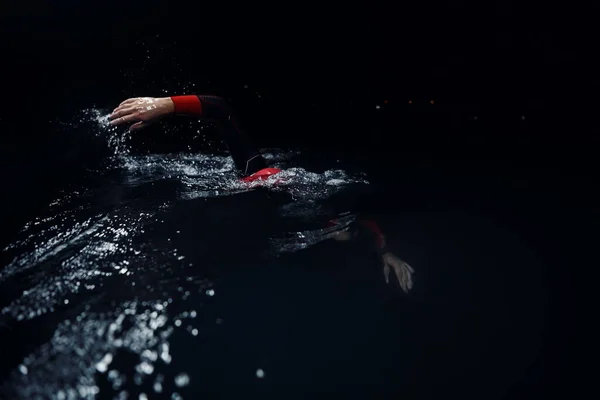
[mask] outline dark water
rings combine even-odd
[[[271,18],[276,10],[220,11],[204,9],[200,15],[184,7],[166,7],[164,2],[130,2],[89,6],[66,2],[55,5],[11,4],[1,27],[11,30],[2,46],[7,92],[0,117],[1,258],[0,275],[0,398],[196,399],[276,394],[279,398],[302,397],[306,392],[358,398],[471,398],[476,399],[574,397],[581,386],[575,344],[581,342],[580,292],[574,290],[574,276],[587,277],[597,262],[584,251],[597,245],[597,140],[582,123],[585,101],[570,79],[582,73],[569,44],[583,40],[577,30],[555,40],[546,28],[535,34],[534,21],[563,21],[563,6],[558,19],[540,19],[537,7],[517,25],[499,5],[493,12],[475,13],[460,1],[434,13],[430,4],[407,4],[401,15],[381,7],[334,9],[303,7],[281,18]],[[226,96],[271,163],[287,169],[283,182],[269,181],[256,187],[239,184],[232,165],[208,127],[189,120],[170,120],[134,137],[106,128],[101,117],[126,97],[208,93]],[[360,243],[329,240],[339,227],[324,227],[333,216],[348,224],[365,213],[378,220],[392,251],[415,268],[414,287],[409,295],[384,282],[379,259]],[[502,14],[504,33],[492,32],[489,15]]]
[[[559,184],[561,176],[548,177],[549,170],[517,169],[501,161],[473,164],[401,161],[402,169],[390,169],[390,158],[364,164],[369,174],[331,154],[307,157],[299,150],[265,149],[270,164],[288,169],[281,177],[252,187],[239,183],[229,157],[188,152],[142,155],[133,152],[126,134],[106,128],[99,110],[87,110],[65,126],[103,145],[102,162],[86,172],[85,183],[63,191],[44,206],[4,249],[5,264],[0,273],[2,395],[9,398],[198,398],[203,392],[219,398],[243,394],[324,392],[353,395],[362,398],[379,392],[421,398],[455,393],[477,398],[503,398],[513,392],[536,393],[548,377],[561,377],[559,364],[569,356],[559,344],[569,333],[565,310],[571,303],[557,293],[570,291],[571,277],[553,265],[562,257],[553,249],[568,246],[558,234],[573,227],[579,215],[575,208],[568,219],[556,210],[570,206],[545,183]],[[361,213],[355,187],[368,187],[368,212],[379,220],[392,250],[415,268],[415,285],[409,296],[393,285],[384,285],[379,259],[359,245],[328,240],[332,231],[322,227],[330,218],[343,216],[349,223]]]

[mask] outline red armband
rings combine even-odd
[[[203,112],[202,105],[198,96],[194,95],[185,95],[181,96],[172,96],[171,99],[173,101],[176,115],[198,116],[198,117],[202,116]]]
[[[383,233],[375,222],[371,220],[369,220],[363,219],[365,220],[360,220],[360,223],[364,226],[370,231],[374,234],[377,246],[381,249],[385,247],[384,235]]]

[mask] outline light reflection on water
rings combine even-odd
[[[367,183],[362,176],[351,176],[341,170],[331,170],[318,174],[299,168],[291,168],[266,180],[249,184],[241,182],[229,157],[195,154],[132,156],[127,147],[127,135],[110,129],[105,141],[115,154],[108,168],[118,173],[118,180],[68,192],[51,202],[42,215],[25,224],[18,239],[3,249],[14,258],[0,272],[0,292],[4,288],[18,289],[14,296],[0,305],[0,323],[18,330],[22,322],[54,323],[55,327],[52,337],[21,358],[4,386],[4,391],[19,398],[95,398],[100,392],[99,376],[103,376],[118,398],[131,397],[131,380],[139,392],[139,398],[151,398],[170,390],[171,398],[181,398],[180,391],[194,382],[193,372],[163,368],[174,363],[170,350],[175,332],[200,339],[197,317],[205,301],[215,295],[215,282],[200,274],[188,260],[189,254],[181,253],[168,241],[154,241],[152,232],[162,231],[162,236],[183,234],[174,226],[165,226],[163,218],[173,206],[185,201],[234,195],[260,188],[289,195],[291,201],[280,209],[279,216],[306,219],[324,214],[317,203],[349,184]],[[314,231],[289,232],[270,241],[280,251],[294,251],[326,239],[334,230],[345,229],[354,217],[348,214],[336,226]],[[283,168],[298,152],[269,149],[264,154],[273,166]],[[118,361],[125,353],[135,355],[137,362],[134,367],[120,369]],[[106,121],[96,109],[84,112],[84,118],[97,120],[106,132]],[[152,392],[144,393],[138,388],[149,381]],[[165,182],[170,184],[154,192],[149,189]]]

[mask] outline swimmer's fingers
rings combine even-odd
[[[413,286],[412,275],[414,272],[414,270],[408,264],[404,263],[405,270],[407,281],[407,288],[408,290],[412,289]]]
[[[127,123],[135,122],[139,121],[139,116],[134,114],[129,114],[121,117],[117,117],[117,118],[110,121],[110,125],[112,126],[116,126]]]
[[[400,286],[405,293],[408,293],[408,287],[407,289],[406,279],[403,272],[401,268],[396,268],[398,267],[394,266],[394,270]]]
[[[140,121],[135,123],[129,127],[129,132],[133,132],[144,128],[150,125],[151,125],[151,123],[146,121]]]
[[[392,263],[392,267],[394,268],[395,274],[397,278],[402,289],[407,293],[412,287],[412,271],[411,273],[412,268],[402,261],[398,260],[397,262]]]
[[[389,284],[389,280],[390,268],[388,264],[386,262],[383,269],[384,277],[386,284]]]
[[[138,98],[131,98],[127,99],[121,103],[119,105],[117,108],[127,105],[131,104],[138,101],[140,99]]]
[[[414,273],[414,270],[407,263],[403,262],[402,262],[400,266],[398,267],[402,272],[402,276],[404,280],[404,284],[406,288],[406,292],[408,292],[408,290],[412,289],[413,284],[412,277],[412,273]]]
[[[120,104],[112,111],[111,116],[115,115],[116,114],[125,110],[131,109],[135,109],[135,105],[139,103],[139,98],[132,98],[126,100]],[[114,118],[121,116],[123,115],[118,115]]]
[[[113,120],[131,114],[135,112],[135,108],[134,107],[120,108],[120,107],[116,109],[108,116],[109,120]]]

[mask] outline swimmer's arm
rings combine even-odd
[[[352,233],[348,231],[339,231],[341,232],[337,232],[333,237],[334,240],[339,241],[348,241],[352,239]]]
[[[175,96],[158,98],[148,97],[131,98],[124,101],[109,115],[110,125],[115,126],[126,124],[131,124],[129,130],[133,131],[144,128],[161,119],[173,115],[177,115],[213,119],[222,122],[230,122],[234,120],[231,111],[226,102],[223,98],[217,96],[201,95],[185,95],[181,96]]]
[[[214,119],[220,121],[231,120],[233,116],[231,110],[226,101],[222,97],[207,95],[184,95],[180,96],[171,96],[170,99],[174,105],[173,112],[174,115],[187,116],[193,117]]]
[[[266,167],[266,163],[258,150],[247,135],[241,128],[239,123],[228,104],[222,97],[207,95],[187,95],[185,96],[173,96],[171,99],[174,105],[174,114],[194,117],[211,119],[217,122],[218,130],[222,139],[226,144],[237,168],[245,177]]]
[[[128,131],[133,132],[148,126],[167,116],[178,115],[210,119],[215,121],[222,139],[228,147],[237,169],[246,176],[265,168],[266,164],[259,151],[241,128],[226,101],[222,97],[206,95],[186,95],[160,98],[143,97],[125,100],[109,115],[110,125],[115,126],[126,124],[131,124]]]
[[[367,235],[375,248],[379,254],[384,254],[387,250],[386,245],[385,236],[375,221],[371,219],[364,218],[358,220],[356,228],[352,231],[340,231],[332,238],[337,241],[348,241],[357,235]]]
[[[368,235],[374,247],[380,255],[382,255],[388,252],[385,235],[379,226],[376,221],[370,218],[362,218],[357,221],[358,223],[358,228],[359,232],[363,234]]]
[[[372,236],[376,248],[382,259],[384,276],[386,283],[389,283],[390,272],[393,271],[402,290],[407,293],[411,290],[413,285],[412,276],[414,269],[407,263],[398,257],[391,251],[387,248],[385,236],[382,231],[374,220],[366,218],[364,218],[358,221],[360,229]]]
[[[333,239],[340,241],[348,241],[357,235],[368,235],[382,260],[383,266],[383,270],[386,283],[389,283],[390,272],[393,271],[402,290],[407,293],[411,290],[413,285],[412,278],[414,271],[412,267],[389,250],[386,245],[385,235],[374,220],[366,218],[362,218],[357,221],[357,226],[354,234],[348,231],[339,232]]]

